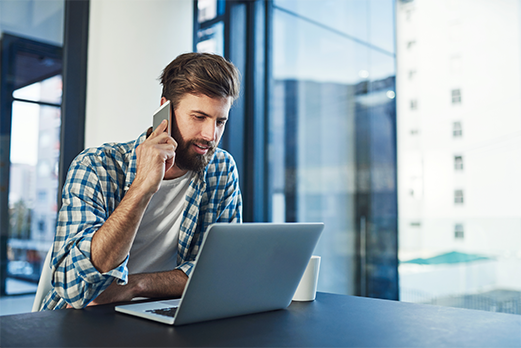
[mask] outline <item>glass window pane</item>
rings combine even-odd
[[[402,1],[397,3],[397,59],[398,134],[404,134],[398,140],[400,231],[399,251],[400,297],[403,301],[521,314],[521,183],[519,179],[521,172],[521,73],[519,69],[521,34],[518,29],[521,22],[518,1],[488,2],[442,1]],[[413,140],[405,133],[413,125],[421,129]],[[408,102],[413,99],[418,100],[416,111],[409,108]],[[416,71],[413,80],[409,76],[409,71]],[[410,194],[418,188],[422,195]],[[412,222],[419,222],[420,226],[412,226]]]
[[[224,26],[223,22],[219,22],[214,25],[208,28],[199,30],[197,34],[198,34],[197,52],[201,52],[214,53],[223,56],[224,54]]]
[[[36,290],[36,283],[39,278],[43,260],[54,238],[57,207],[58,165],[60,146],[60,139],[61,111],[59,107],[40,105],[34,103],[14,101],[12,111],[11,148],[10,161],[9,214],[10,228],[8,246],[8,274],[7,293],[12,294]],[[57,76],[53,83],[42,83],[36,90],[40,96],[61,94],[61,77]],[[56,93],[55,87],[60,86],[60,93]],[[30,282],[21,283],[22,279]],[[27,88],[23,93],[29,93]],[[33,281],[33,288],[29,285]]]
[[[351,0],[347,1],[329,0],[316,1],[304,0],[274,0],[274,7],[288,12],[304,21],[311,21],[350,36],[354,39],[363,41],[380,48],[389,52],[394,52],[394,19],[392,15],[394,12],[394,1],[368,0]]]
[[[312,1],[290,0],[274,0],[274,7],[288,12],[304,21],[309,20],[314,21],[320,24],[353,36],[361,40],[367,41],[368,37],[368,30],[367,26],[368,20],[368,8],[366,0],[356,0],[344,1],[332,0]]]
[[[22,88],[20,88],[14,91],[13,96],[14,98],[19,99],[42,102],[57,104],[61,104],[62,94],[62,79],[61,75],[57,75],[52,77],[36,83],[31,84]]]
[[[315,253],[322,256],[319,290],[329,292],[348,294],[358,293],[359,252],[361,223],[368,244],[372,243],[371,229],[385,230],[388,222],[385,217],[368,214],[362,218],[359,208],[363,200],[386,207],[395,198],[394,175],[394,57],[331,29],[343,25],[345,18],[352,16],[365,29],[370,19],[366,11],[346,11],[346,1],[333,1],[314,1],[295,2],[277,1],[279,5],[291,4],[293,10],[305,9],[314,10],[328,19],[328,28],[277,7],[274,9],[273,70],[273,88],[270,101],[271,107],[269,135],[272,221],[325,221],[325,229]],[[367,268],[379,269],[393,253],[383,250],[379,261],[365,260]],[[388,210],[396,210],[392,202]],[[367,289],[374,286],[367,281]],[[396,235],[395,229],[387,235]],[[366,208],[373,213],[378,209]],[[390,213],[392,220],[397,216]],[[389,15],[392,22],[392,11]]]
[[[198,22],[201,23],[211,20],[219,16],[224,14],[225,0],[198,0],[197,4],[198,8]]]

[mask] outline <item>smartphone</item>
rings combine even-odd
[[[171,115],[171,109],[170,105],[171,105],[170,101],[166,101],[161,107],[156,110],[153,116],[153,129],[155,130],[161,123],[165,118],[168,122],[168,125],[166,131],[169,134],[171,134],[171,126],[172,122]]]

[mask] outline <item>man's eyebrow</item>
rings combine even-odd
[[[207,117],[210,117],[210,115],[202,111],[198,110],[192,110],[192,113],[196,113]]]
[[[202,111],[198,110],[192,110],[192,113],[196,113],[206,117],[212,117],[212,116]],[[225,117],[220,117],[217,119],[222,120],[228,120],[228,117],[224,116]]]

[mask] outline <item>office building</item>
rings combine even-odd
[[[521,268],[521,103],[520,39],[521,3],[515,0],[501,1],[439,0],[397,1],[397,72],[399,243],[401,300],[418,302],[440,301],[444,297],[487,294],[491,291],[514,291],[512,296],[519,298],[521,279],[518,275]]]

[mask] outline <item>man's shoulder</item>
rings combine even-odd
[[[212,159],[208,165],[205,173],[206,181],[209,185],[207,188],[211,190],[215,188],[215,185],[228,185],[224,183],[230,183],[238,181],[238,172],[236,164],[231,154],[224,150],[217,148]]]
[[[84,164],[92,166],[110,166],[124,163],[129,161],[129,158],[134,146],[135,141],[131,141],[122,143],[115,142],[102,144],[101,146],[88,148],[83,151],[76,157],[74,161],[79,164]]]
[[[235,168],[236,164],[234,159],[232,155],[227,151],[220,148],[217,148],[213,157],[209,164],[208,169],[209,172],[214,171],[220,171],[224,170],[228,171]]]

